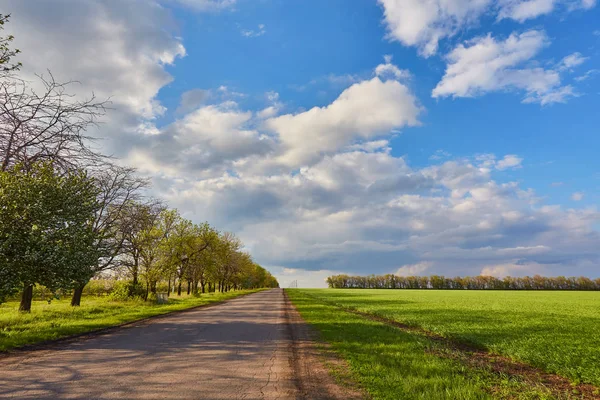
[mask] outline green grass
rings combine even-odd
[[[322,339],[330,345],[332,350],[348,363],[351,377],[374,399],[486,399],[495,398],[518,399],[549,399],[554,398],[547,389],[516,377],[509,377],[496,374],[487,368],[474,368],[458,358],[444,356],[445,349],[443,344],[433,341],[421,334],[409,332],[344,311],[335,306],[315,299],[313,295],[320,292],[304,290],[286,290],[291,300],[306,321],[318,330]],[[570,398],[567,393],[559,398]]]
[[[15,348],[72,335],[91,331],[166,313],[217,302],[254,292],[259,290],[231,291],[223,294],[216,293],[204,294],[198,297],[191,296],[171,297],[168,304],[156,304],[151,302],[135,301],[113,301],[105,297],[83,297],[80,307],[70,307],[70,299],[53,300],[49,305],[46,301],[34,301],[31,313],[18,313],[18,302],[8,302],[0,305],[0,352]]]
[[[564,376],[577,383],[582,382],[600,386],[600,293],[596,292],[447,291],[419,290],[344,290],[327,289],[323,290],[302,290],[313,299],[372,314],[437,333],[452,340],[478,346],[529,364],[547,371]]]

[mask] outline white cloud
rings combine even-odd
[[[241,105],[246,96],[223,86],[206,95],[198,89],[182,95],[181,112],[169,125],[157,127],[153,122],[165,109],[156,99],[156,93],[173,79],[164,68],[186,54],[181,39],[168,31],[171,22],[168,11],[153,1],[104,2],[12,1],[7,4],[14,17],[7,28],[16,35],[15,45],[21,48],[25,75],[51,68],[61,78],[81,80],[80,92],[87,95],[93,89],[99,97],[112,96],[114,109],[101,131],[104,144],[153,177],[153,193],[195,221],[208,221],[223,230],[237,231],[259,263],[289,268],[274,271],[281,280],[298,279],[301,286],[323,286],[325,276],[335,273],[387,273],[398,268],[431,265],[423,273],[474,275],[486,267],[538,265],[549,273],[595,274],[600,236],[594,226],[600,219],[597,209],[567,209],[546,205],[530,190],[514,182],[498,183],[491,176],[503,174],[502,169],[520,166],[520,157],[510,155],[455,158],[440,152],[446,161],[429,167],[413,167],[390,150],[390,140],[400,129],[418,125],[421,108],[413,93],[401,81],[403,71],[386,59],[382,66],[362,77],[352,75],[337,82],[347,87],[331,104],[277,116],[284,106],[276,93],[266,93],[262,111],[244,109]],[[494,87],[519,89],[539,99],[557,91],[543,91],[547,84],[533,85],[536,68],[511,64],[510,58],[527,64],[532,59],[521,55],[537,48],[506,51],[506,43],[493,41],[489,51],[501,54],[486,65],[504,74],[510,84],[470,83],[463,93],[480,93]],[[188,1],[184,4],[206,10],[234,6],[234,2]],[[523,35],[515,35],[514,41],[522,45]],[[467,18],[450,28],[451,35]],[[69,15],[60,12],[68,7]]]
[[[504,40],[497,40],[490,35],[473,39],[456,47],[447,57],[448,63],[445,74],[432,93],[433,98],[448,97],[475,97],[492,91],[509,90],[518,90],[525,91],[526,95],[524,102],[531,103],[537,102],[543,105],[558,102],[564,102],[568,98],[576,95],[571,86],[560,87],[561,80],[558,71],[523,65],[528,62],[548,44],[548,39],[544,32],[532,30],[519,34],[514,33]]]
[[[578,82],[582,82],[587,80],[596,75],[600,73],[600,69],[592,69],[587,71],[586,72],[586,73],[577,77],[573,78]]]
[[[180,104],[177,110],[178,113],[183,114],[190,112],[197,108],[205,102],[209,96],[209,92],[205,90],[201,89],[193,89],[185,92],[181,95],[181,99]]]
[[[429,262],[420,262],[415,264],[409,265],[405,265],[399,268],[395,273],[395,275],[400,276],[416,276],[423,275],[432,267],[433,263]]]
[[[496,163],[496,169],[500,170],[504,170],[510,168],[516,168],[520,167],[523,160],[523,159],[515,155],[506,155],[504,158]]]
[[[523,23],[525,20],[535,18],[541,15],[548,14],[552,12],[559,0],[503,0],[499,3],[502,5],[498,15],[498,19],[510,18]]]
[[[571,199],[574,201],[579,201],[583,200],[584,196],[584,193],[580,192],[576,192],[571,195]]]
[[[266,25],[262,24],[259,24],[256,30],[250,29],[242,29],[240,32],[242,36],[247,37],[258,37],[263,36],[266,32]]]
[[[581,53],[577,52],[574,53],[563,58],[559,64],[558,69],[561,70],[569,70],[582,64],[588,59],[587,57],[583,57]]]
[[[553,12],[558,6],[562,6],[566,11],[573,11],[579,9],[592,9],[595,5],[597,0],[501,0],[497,1],[487,0],[377,0],[384,10],[384,20],[387,27],[387,38],[401,42],[404,46],[416,46],[422,56],[428,57],[436,53],[441,40],[452,37],[461,31],[477,25],[480,19],[489,15],[495,15],[498,20],[508,18],[520,22]]]
[[[165,65],[171,64],[179,57],[185,56],[185,49],[180,40],[169,33],[168,29],[173,23],[168,12],[152,1],[104,2],[74,2],[63,0],[26,2],[10,0],[3,5],[11,11],[13,18],[7,27],[15,36],[15,45],[24,51],[18,56],[23,65],[23,75],[33,80],[33,74],[44,74],[49,69],[58,81],[76,80],[82,83],[72,87],[79,96],[89,96],[93,91],[99,99],[111,98],[113,103],[111,117],[124,119],[132,126],[136,126],[135,118],[151,119],[163,113],[165,109],[154,99],[160,89],[173,79],[164,69]]]
[[[464,26],[475,22],[480,15],[484,13],[491,2],[490,0],[432,0],[428,1],[414,0],[377,0],[383,8],[385,21],[388,29],[388,38],[399,41],[406,46],[417,46],[421,54],[425,56],[436,54],[439,40],[453,35]]]
[[[517,277],[522,276],[532,276],[538,274],[544,274],[546,269],[541,265],[537,263],[533,263],[519,264],[515,262],[488,266],[485,266],[481,271],[480,275],[485,276],[491,276],[499,278],[503,278],[509,276]]]
[[[371,139],[404,127],[418,125],[418,116],[421,110],[416,99],[406,86],[395,80],[382,81],[379,77],[355,84],[342,92],[338,98],[326,107],[315,107],[307,111],[296,114],[288,114],[267,120],[264,125],[277,135],[283,150],[281,155],[277,158],[277,162],[290,166],[301,166],[321,158],[323,154],[327,154],[352,143],[357,140]]]
[[[388,55],[384,56],[385,63],[377,66],[375,70],[375,75],[383,79],[394,79],[398,80],[411,77],[410,72],[403,70],[399,69],[396,65],[392,64],[392,56]]]
[[[319,270],[313,271],[304,269],[280,267],[276,266],[267,266],[266,268],[276,277],[281,287],[285,288],[290,286],[294,281],[298,288],[326,288],[327,286],[326,280],[329,276],[341,274],[343,272],[328,270]]]
[[[207,11],[216,11],[233,8],[236,4],[238,0],[162,0],[163,3],[168,4],[169,2],[174,3],[179,3],[192,9],[198,11],[206,12]]]

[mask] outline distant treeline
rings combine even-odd
[[[339,275],[327,277],[328,288],[385,289],[437,289],[460,290],[565,290],[600,291],[600,278],[593,280],[586,277],[544,277],[539,275],[522,277],[508,277],[501,279],[490,276],[459,277],[451,278],[435,275],[427,277],[421,276],[398,276],[390,274],[386,275],[357,276]]]

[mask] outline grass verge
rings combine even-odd
[[[198,297],[191,296],[171,297],[167,304],[158,304],[150,302],[136,301],[112,301],[105,297],[83,297],[80,307],[70,307],[70,299],[53,300],[49,305],[46,301],[34,301],[31,313],[18,313],[18,302],[8,302],[0,305],[0,352],[25,346],[93,331],[175,311],[178,311],[219,302],[239,296],[256,292],[261,290],[244,290],[220,294],[216,293],[204,294]]]
[[[415,332],[406,331],[377,320],[369,319],[322,301],[307,292],[299,290],[287,290],[288,295],[304,319],[318,330],[323,340],[329,343],[332,349],[347,362],[355,379],[374,399],[480,399],[489,398],[512,399],[562,399],[591,398],[568,388],[564,391],[558,392],[529,376],[506,374],[485,363],[477,363],[464,352],[449,347],[445,343]]]

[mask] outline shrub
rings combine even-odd
[[[109,295],[110,300],[119,300],[140,299],[145,295],[145,291],[144,287],[140,284],[135,284],[130,281],[116,281],[110,294]]]

